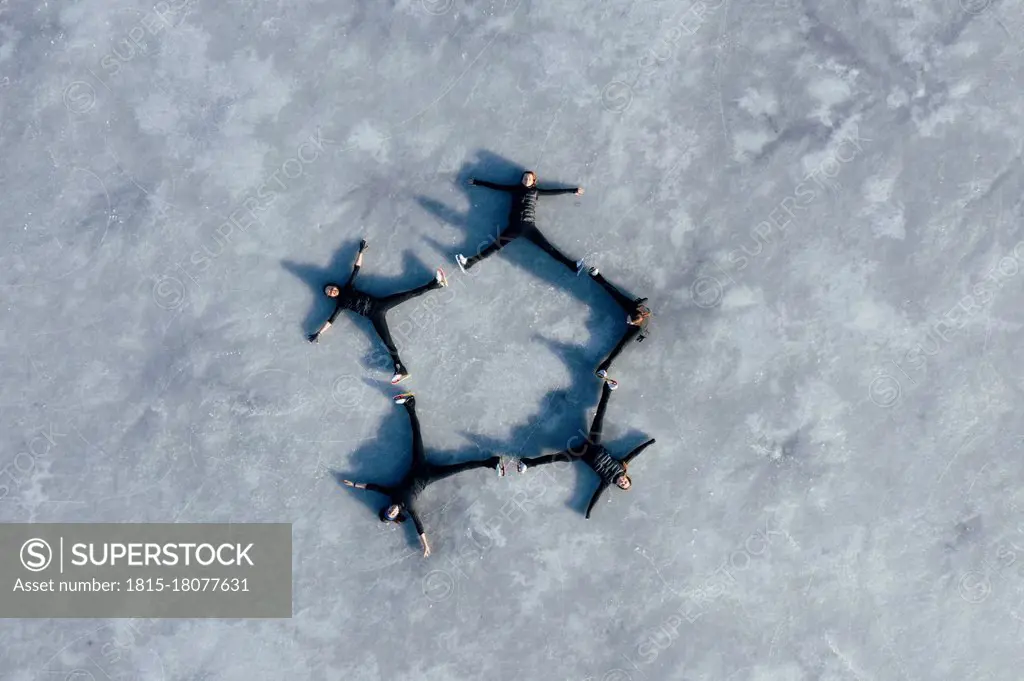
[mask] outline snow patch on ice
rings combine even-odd
[[[825,125],[831,125],[831,109],[849,99],[852,91],[850,85],[842,79],[834,77],[826,77],[812,81],[808,87],[809,94],[819,102],[820,107],[813,112],[812,116],[816,117]]]
[[[764,305],[764,299],[763,290],[759,289],[752,289],[746,286],[738,286],[729,289],[725,294],[722,301],[722,305],[723,309],[739,309],[757,305]]]
[[[761,152],[763,148],[776,137],[763,130],[740,130],[735,132],[734,137],[734,150],[733,159],[736,161],[743,161]]]
[[[765,115],[777,115],[779,107],[777,98],[771,93],[761,92],[753,88],[747,88],[742,97],[738,101],[738,106],[752,116],[757,117]]]

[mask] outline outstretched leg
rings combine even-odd
[[[608,402],[612,392],[612,389],[606,382],[603,387],[602,395],[588,436],[589,442],[594,445],[600,445],[602,437],[604,417]]]
[[[457,464],[445,465],[430,465],[430,476],[432,481],[442,480],[462,472],[475,469],[486,468],[494,469],[500,463],[500,457],[495,456],[484,460],[462,462]]]
[[[415,410],[415,400],[411,398],[405,401],[404,405],[409,416],[412,433],[412,469],[416,470],[429,468],[426,458],[421,433],[420,423]]]
[[[612,363],[618,355],[622,352],[626,345],[635,339],[640,332],[640,327],[633,325],[627,325],[628,328],[616,346],[597,368],[597,371],[603,371],[607,372],[610,368]]]
[[[486,247],[475,255],[466,259],[462,266],[464,269],[468,269],[477,263],[499,251],[517,238],[521,234],[521,230],[518,226],[510,225],[492,242]]]
[[[566,462],[574,460],[579,457],[572,455],[569,450],[564,450],[555,454],[541,456],[532,458],[524,458],[519,460],[529,466],[543,465],[558,462]]]
[[[387,348],[394,364],[396,374],[404,374],[408,373],[401,361],[396,347],[390,333],[383,310],[377,310],[368,317],[378,335]]]
[[[548,241],[535,225],[531,224],[526,226],[523,232],[523,236],[540,248],[557,261],[576,274],[578,270],[577,262],[572,260],[561,252],[552,244]]]
[[[590,275],[627,313],[632,313],[636,306],[635,300],[627,296],[611,283],[600,273]]]
[[[394,294],[380,298],[377,302],[377,306],[382,314],[396,306],[416,297],[420,296],[429,291],[441,288],[441,284],[435,279],[427,284],[407,291]]]

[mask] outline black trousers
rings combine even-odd
[[[616,302],[627,314],[635,314],[637,306],[636,301],[623,293],[615,286],[608,281],[601,273],[592,276],[592,279],[600,285]]]
[[[434,464],[427,461],[423,444],[419,419],[416,413],[414,400],[408,400],[404,405],[409,415],[413,438],[412,447],[412,470],[423,486],[452,476],[465,471],[483,468],[495,468],[501,459],[497,456],[482,460],[461,462],[456,464],[442,465]]]
[[[627,315],[636,315],[638,305],[635,299],[629,297],[611,283],[600,273],[592,277],[615,301]],[[627,328],[620,340],[607,357],[602,361],[597,370],[609,371],[612,363],[631,341],[635,340],[640,331],[640,327],[627,324]]]
[[[597,445],[601,444],[603,432],[603,425],[605,414],[612,391],[609,385],[606,382],[603,386],[602,395],[598,405],[596,413],[592,423],[588,438],[590,444]]]
[[[479,253],[467,259],[465,267],[467,269],[497,252],[520,236],[528,240],[540,248],[575,274],[577,268],[576,262],[564,254],[556,247],[547,240],[534,223],[515,223],[509,225],[496,239]]]
[[[617,344],[605,359],[600,364],[597,369],[607,371],[609,370],[613,362],[629,343],[633,342],[640,332],[640,327],[627,324],[627,329]]]
[[[405,367],[400,358],[386,320],[386,313],[396,306],[413,298],[420,296],[429,291],[440,288],[440,284],[435,280],[429,283],[411,290],[380,298],[375,298],[371,310],[366,316],[373,326],[376,332],[386,346],[393,361],[396,373],[407,373]]]
[[[580,455],[572,452],[572,450],[564,450],[555,454],[548,455],[544,455],[537,457],[520,459],[528,466],[535,466],[559,462],[568,462],[579,459]]]
[[[591,451],[591,447],[596,447],[601,445],[605,415],[612,391],[606,383],[603,388],[601,397],[585,443],[581,448],[571,448],[554,454],[522,459],[523,462],[529,466],[533,466],[553,463],[559,461],[571,461],[577,459],[587,459],[587,454]]]

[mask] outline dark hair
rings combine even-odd
[[[390,504],[387,506],[383,507],[379,513],[379,517],[382,522],[391,522],[402,523],[407,519],[406,515],[401,510],[401,506],[399,506],[399,514],[393,519],[387,517],[387,510],[394,504]]]

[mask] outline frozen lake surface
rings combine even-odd
[[[479,1],[227,3],[209,0],[0,2],[0,366],[0,522],[293,522],[295,616],[289,620],[5,620],[0,626],[0,675],[12,681],[191,680],[927,681],[1017,681],[1024,639],[1024,435],[1012,412],[1022,395],[1024,12],[1017,0]],[[434,485],[420,500],[434,554],[423,560],[411,529],[378,523],[379,498],[341,488],[332,473],[388,483],[408,464],[410,434],[377,342],[365,323],[346,316],[314,346],[303,339],[330,311],[318,288],[347,273],[361,237],[370,242],[360,282],[377,294],[418,285],[444,264],[452,286],[391,313],[431,457],[438,461],[555,452],[589,422],[601,388],[591,372],[622,330],[620,310],[585,276],[576,278],[527,243],[516,243],[464,276],[450,257],[487,241],[505,221],[507,200],[465,180],[514,181],[523,167],[536,168],[542,184],[586,187],[586,195],[541,199],[538,222],[552,241],[653,306],[652,337],[618,359],[605,439],[619,453],[652,436],[659,441],[632,465],[633,491],[608,491],[590,521],[581,516],[594,481],[583,467],[500,478],[479,470]]]

